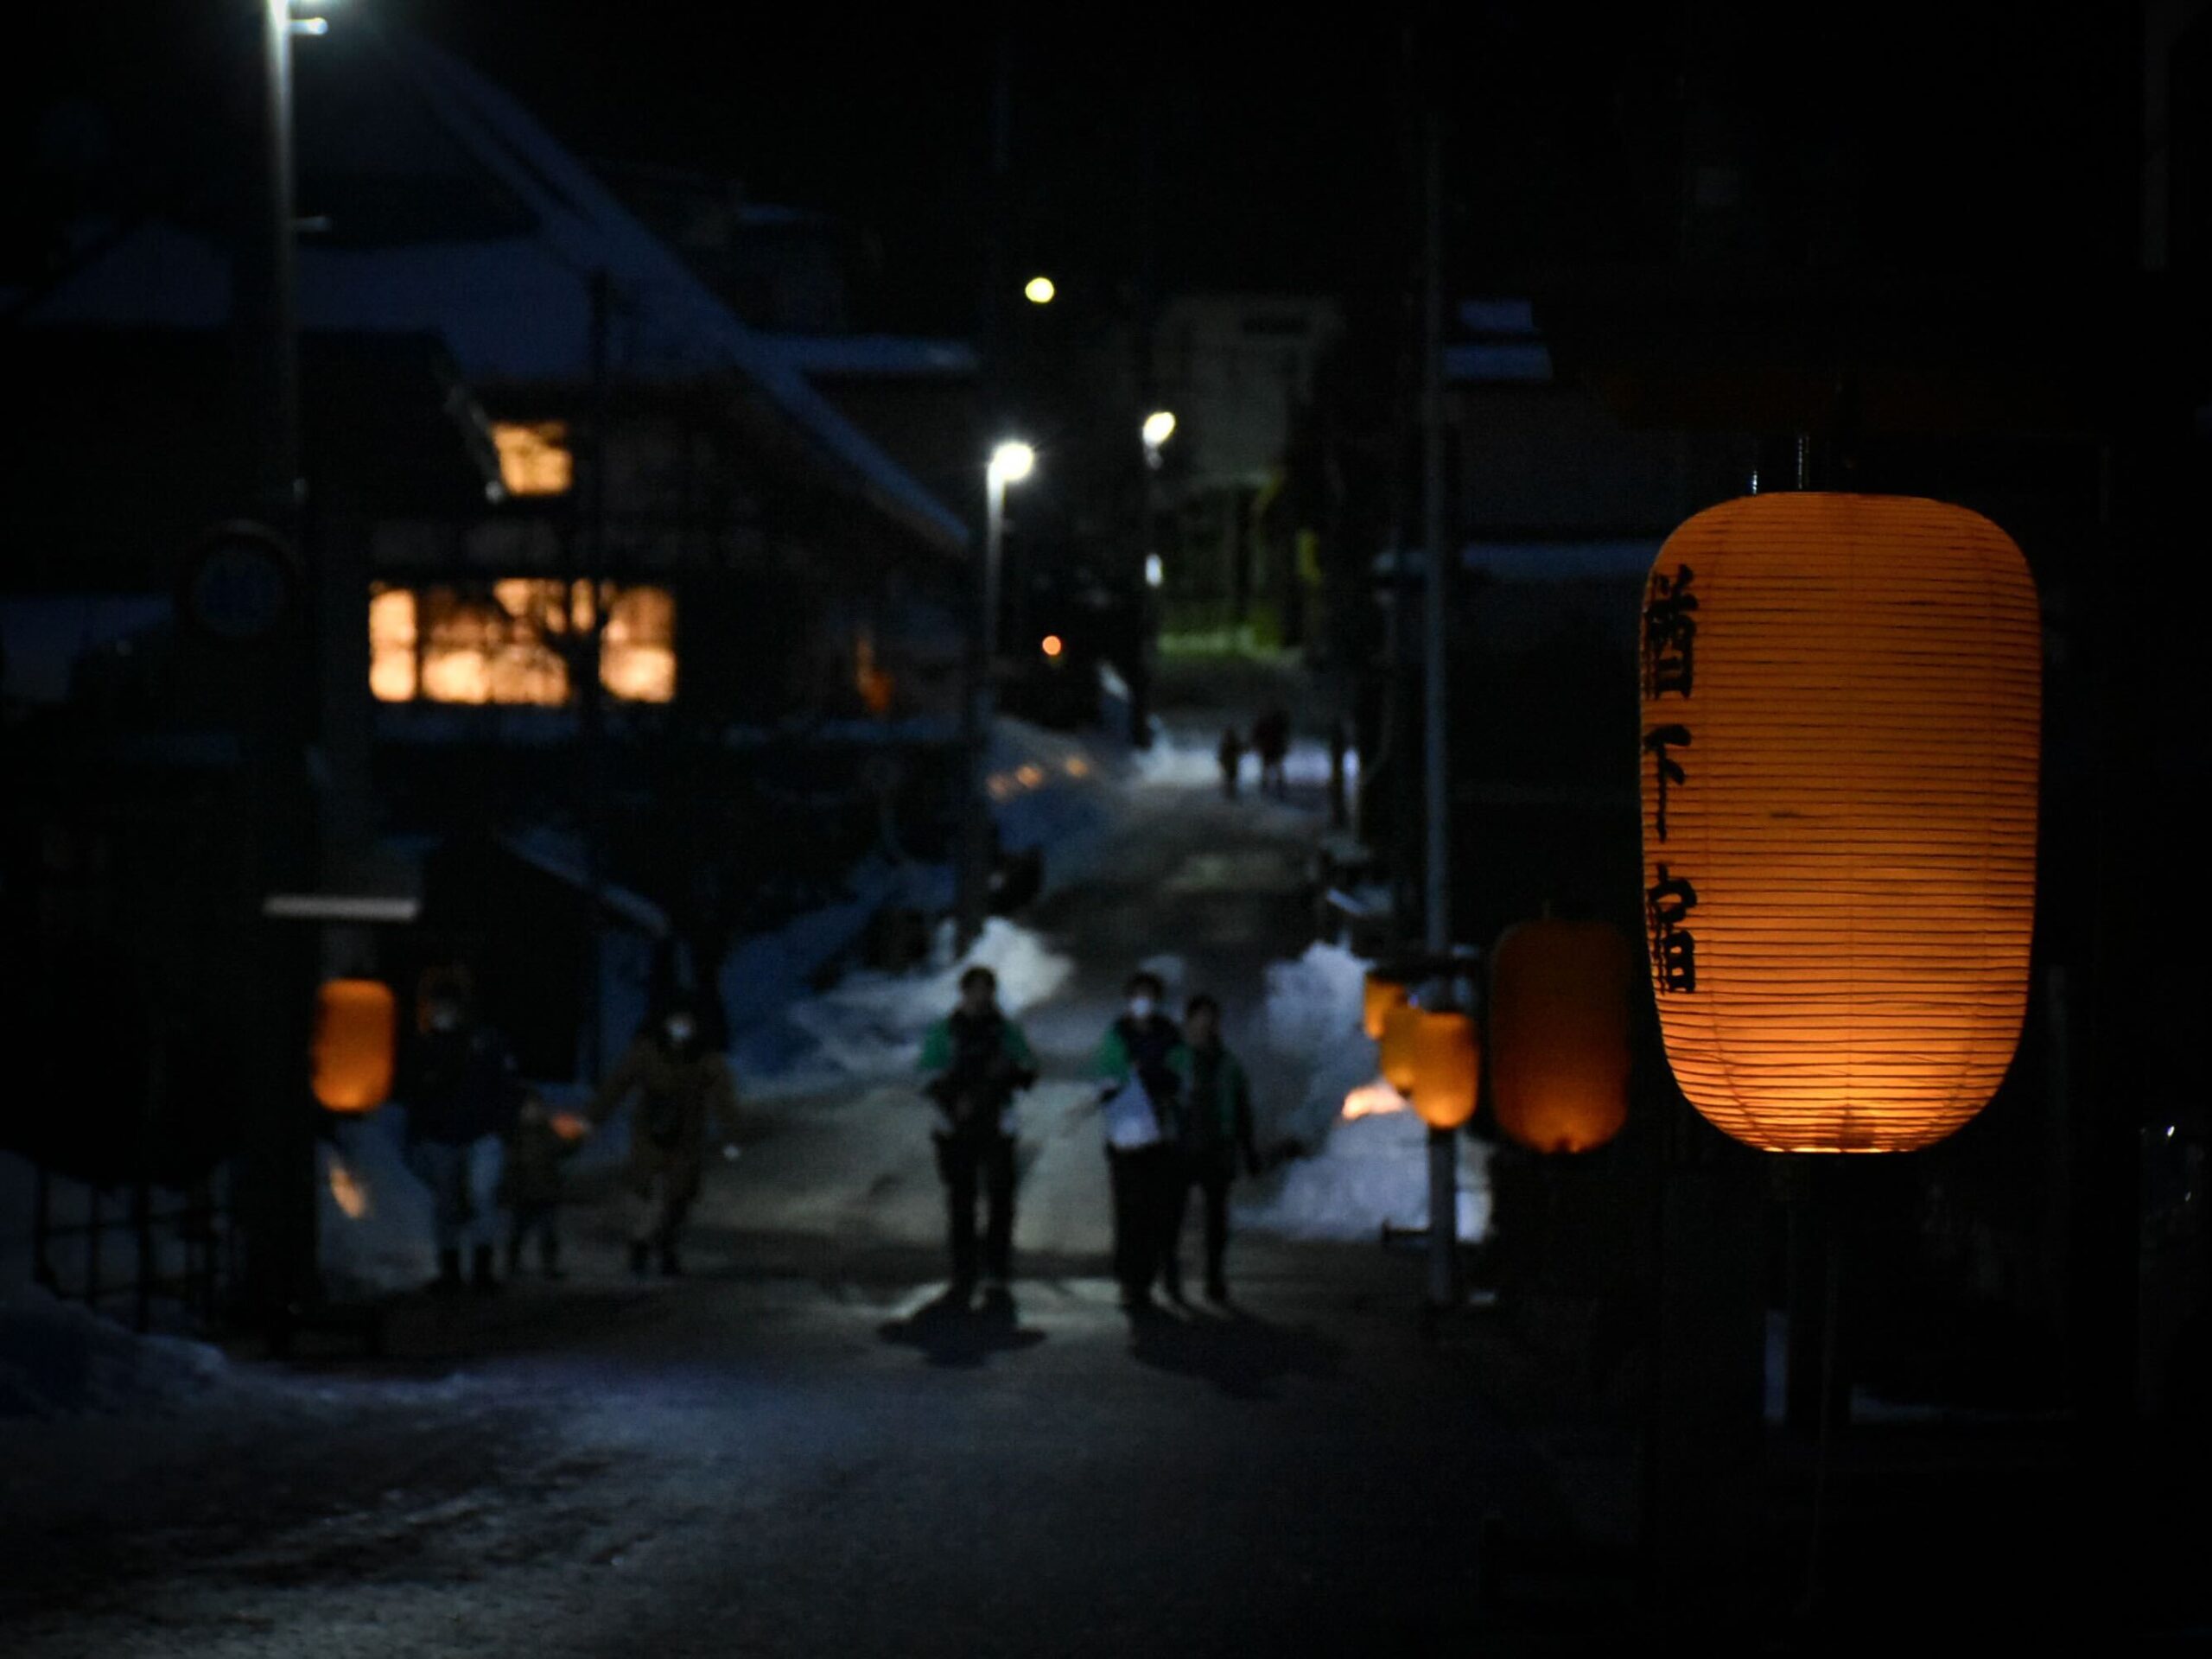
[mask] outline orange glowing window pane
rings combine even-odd
[[[634,702],[666,702],[673,700],[676,677],[674,601],[664,588],[641,587],[620,590],[613,598],[601,631],[601,677],[602,686],[615,697]]]
[[[370,677],[372,694],[378,702],[410,702],[417,695],[416,596],[410,590],[372,587],[369,616],[371,660]]]
[[[565,422],[494,422],[492,432],[499,459],[502,485],[513,496],[550,496],[568,493],[573,483],[573,460],[567,442],[568,432]]]
[[[650,587],[620,589],[607,582],[595,596],[589,583],[516,576],[494,582],[488,594],[436,584],[416,590],[372,584],[370,601],[371,691],[380,701],[560,707],[571,699],[570,668],[563,641],[592,628],[595,613],[603,616],[600,680],[609,694],[629,702],[671,702],[676,679],[673,597],[664,589]]]

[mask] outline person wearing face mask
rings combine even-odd
[[[711,1130],[728,1154],[734,1145],[738,1099],[734,1079],[724,1055],[708,1048],[702,1037],[697,1007],[690,999],[678,999],[643,1028],[598,1090],[586,1116],[595,1127],[634,1096],[630,1157],[623,1179],[630,1212],[630,1266],[633,1274],[645,1275],[657,1262],[662,1276],[675,1277],[682,1272],[678,1245],[682,1225],[700,1187]]]
[[[1113,1223],[1113,1265],[1124,1308],[1139,1314],[1152,1308],[1151,1286],[1166,1263],[1170,1200],[1179,1165],[1166,1136],[1181,1083],[1168,1061],[1182,1036],[1175,1022],[1160,1009],[1166,988],[1157,975],[1141,970],[1127,982],[1127,1007],[1102,1039],[1093,1069],[1101,1081],[1100,1104],[1104,1120]]]
[[[925,1034],[918,1068],[933,1075],[924,1090],[939,1115],[932,1133],[936,1159],[948,1200],[948,1233],[955,1295],[963,1298],[972,1292],[978,1265],[975,1211],[980,1186],[987,1211],[980,1264],[996,1291],[1003,1288],[1009,1276],[1016,1178],[1014,1096],[1033,1084],[1039,1073],[1025,1033],[995,1005],[996,976],[987,968],[974,965],[960,976],[958,1006]]]
[[[493,1258],[504,1140],[518,1122],[524,1094],[513,1056],[499,1034],[477,1020],[470,982],[464,970],[450,967],[425,976],[417,1001],[417,1033],[409,1047],[396,1096],[407,1106],[408,1160],[430,1192],[439,1267],[432,1288],[447,1294],[462,1287],[462,1251],[471,1251],[471,1281],[480,1291],[494,1288]]]

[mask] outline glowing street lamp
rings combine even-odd
[[[1153,412],[1146,417],[1142,426],[1142,438],[1147,450],[1156,456],[1158,450],[1173,435],[1176,429],[1177,420],[1173,411],[1162,410]]]
[[[1039,275],[1029,279],[1023,290],[1026,298],[1033,304],[1040,306],[1051,303],[1056,296],[1057,288],[1048,276]]]

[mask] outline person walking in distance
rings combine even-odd
[[[1167,1060],[1181,1038],[1174,1021],[1160,1011],[1165,988],[1157,975],[1141,970],[1127,982],[1127,1008],[1103,1035],[1096,1058],[1095,1071],[1102,1083],[1100,1103],[1104,1118],[1113,1224],[1113,1264],[1123,1307],[1139,1315],[1153,1308],[1151,1287],[1161,1268],[1168,1199],[1175,1171],[1174,1154],[1166,1135],[1179,1083]]]
[[[1237,728],[1232,725],[1224,728],[1217,751],[1224,798],[1233,800],[1237,798],[1241,766],[1244,753],[1243,740]]]
[[[1243,1066],[1221,1039],[1219,1004],[1211,995],[1200,994],[1187,1003],[1182,1039],[1167,1058],[1180,1084],[1176,1113],[1175,1169],[1166,1236],[1165,1276],[1170,1294],[1180,1300],[1179,1238],[1190,1192],[1195,1187],[1203,1197],[1206,1297],[1217,1304],[1229,1300],[1224,1268],[1228,1231],[1228,1194],[1239,1167],[1256,1177],[1262,1162],[1255,1144],[1249,1081]]]
[[[1262,794],[1281,799],[1287,798],[1286,764],[1290,736],[1288,715],[1280,708],[1268,709],[1254,726],[1253,741],[1260,762],[1259,788]]]
[[[630,1268],[642,1277],[655,1263],[664,1278],[681,1274],[679,1244],[683,1224],[699,1191],[711,1131],[718,1135],[726,1157],[734,1156],[738,1096],[726,1058],[705,1045],[696,1004],[680,996],[643,1028],[601,1085],[588,1112],[592,1125],[602,1124],[626,1100],[636,1097],[630,1153],[623,1179],[630,1207]]]
[[[924,1091],[937,1109],[932,1137],[938,1171],[946,1189],[949,1243],[955,1296],[964,1300],[976,1286],[978,1267],[976,1208],[980,1187],[986,1213],[979,1266],[995,1289],[1003,1290],[1010,1276],[1016,1178],[1014,1096],[1037,1081],[1035,1060],[1023,1032],[996,1006],[996,978],[989,969],[975,965],[960,976],[958,1005],[925,1034],[918,1066],[931,1076]]]
[[[471,982],[464,969],[438,969],[425,976],[418,999],[417,1031],[403,1063],[398,1096],[407,1106],[408,1160],[431,1193],[438,1272],[432,1288],[448,1293],[462,1287],[461,1253],[470,1251],[470,1281],[479,1291],[494,1289],[493,1252],[504,1138],[518,1122],[524,1092],[513,1055],[499,1033],[479,1020]]]

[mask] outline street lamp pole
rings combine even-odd
[[[958,947],[964,952],[980,932],[988,909],[990,824],[988,796],[988,742],[991,715],[994,712],[993,673],[995,659],[1006,486],[1028,477],[1036,461],[1033,450],[1025,443],[1007,442],[995,448],[986,470],[986,518],[969,695],[963,708],[963,736],[969,772],[964,803],[958,877]]]

